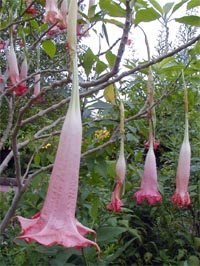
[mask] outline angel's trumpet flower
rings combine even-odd
[[[62,17],[58,9],[57,2],[57,0],[46,0],[45,11],[44,20],[45,22],[53,24],[57,22],[58,20],[62,20]]]
[[[158,202],[162,201],[162,198],[159,192],[158,193],[157,175],[156,160],[153,148],[153,140],[151,140],[149,149],[146,158],[144,168],[144,173],[142,178],[140,190],[135,193],[134,196],[138,204],[141,204],[146,198],[151,206]]]
[[[76,51],[73,51],[72,64],[73,81],[72,84],[72,96],[61,132],[60,139],[53,168],[47,193],[44,204],[40,212],[30,219],[27,219],[20,216],[16,216],[22,227],[22,235],[17,238],[26,240],[28,242],[36,241],[45,246],[50,246],[57,243],[69,248],[69,247],[80,248],[91,245],[95,246],[98,250],[100,252],[99,246],[94,242],[85,238],[84,235],[88,233],[96,234],[95,231],[84,226],[75,218],[75,213],[77,200],[79,176],[79,172],[81,153],[82,125],[79,99],[78,76],[78,69],[77,64]],[[69,7],[71,14],[77,12],[77,1],[70,1],[70,7]],[[76,47],[75,44],[71,46],[71,40],[69,37],[70,46]]]

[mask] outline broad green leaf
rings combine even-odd
[[[95,61],[96,61],[95,55],[94,54],[90,48],[89,47],[85,53],[84,52],[83,59],[83,64],[85,71],[86,75],[88,76],[91,72],[91,70]]]
[[[50,40],[44,40],[42,44],[42,46],[46,54],[49,55],[49,56],[52,60],[56,52],[56,47],[54,43]]]
[[[105,70],[107,70],[105,69],[109,66],[107,64],[100,60],[98,60],[96,66],[96,73],[99,75],[100,74]]]
[[[157,1],[153,0],[149,0],[149,1],[157,11],[158,11],[162,14],[163,14],[163,10],[159,3]]]
[[[104,98],[105,98],[107,102],[109,102],[113,104],[115,104],[115,98],[116,98],[114,85],[112,84],[108,85],[104,90]]]
[[[144,9],[137,11],[134,23],[137,25],[138,24],[141,22],[146,22],[153,21],[159,18],[160,18],[161,15],[154,9],[152,8],[148,8]]]
[[[200,6],[200,1],[198,0],[192,0],[187,4],[187,8],[188,10],[198,6]]]
[[[100,228],[97,233],[98,237],[98,242],[104,242],[108,243],[111,242],[124,232],[128,231],[127,230],[127,228],[121,227],[115,226],[117,227],[112,226],[114,227],[108,226],[103,226],[105,227],[100,227]]]
[[[164,14],[167,15],[170,11],[172,8],[174,4],[174,2],[168,2],[170,3],[166,3],[163,7]]]
[[[126,11],[122,8],[121,7],[121,6],[113,1],[107,0],[100,0],[99,4],[101,9],[105,10],[106,12],[107,10],[108,15],[112,17],[125,17],[126,13]]]
[[[200,18],[199,16],[191,15],[189,16],[185,16],[180,18],[174,19],[178,22],[183,23],[187,25],[193,26],[200,27]]]
[[[173,14],[176,10],[177,10],[184,4],[189,1],[187,0],[183,0],[181,1],[175,5],[172,11]]]
[[[30,21],[32,28],[33,26],[33,28],[38,30],[39,29],[39,25],[37,21],[35,20],[31,20],[31,23]]]
[[[198,257],[194,255],[191,255],[188,260],[188,265],[191,266],[199,266],[200,261]]]
[[[112,68],[114,65],[116,57],[110,50],[106,53],[106,58],[108,62],[111,69],[112,69]]]

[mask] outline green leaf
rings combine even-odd
[[[181,1],[175,5],[172,11],[173,14],[176,10],[177,10],[189,0],[183,0]]]
[[[121,7],[121,6],[113,1],[107,0],[100,0],[99,4],[101,9],[107,11],[107,14],[112,17],[125,17],[126,13],[126,11],[122,8]]]
[[[109,41],[107,30],[104,22],[102,25],[102,29],[107,42],[108,46],[110,46]]]
[[[187,8],[188,10],[198,6],[200,6],[200,1],[198,0],[192,0],[187,4]]]
[[[166,3],[163,7],[163,10],[166,16],[172,8],[174,4],[174,2],[168,2],[170,3]]]
[[[135,19],[135,24],[139,24],[141,22],[146,22],[153,21],[159,18],[160,18],[161,15],[154,9],[152,8],[148,8],[144,9],[137,11]]]
[[[55,55],[56,51],[56,47],[54,43],[50,40],[44,40],[42,44],[42,46],[47,55],[48,55],[52,60]]]
[[[85,71],[86,75],[88,76],[91,72],[92,67],[95,61],[96,61],[95,56],[91,49],[89,48],[88,48],[83,57],[83,64]]]
[[[112,68],[114,65],[116,57],[110,50],[106,53],[106,58],[108,62],[111,69],[112,69]]]
[[[98,75],[102,73],[102,72],[109,66],[103,62],[104,61],[98,60],[96,66],[96,72]]]
[[[163,10],[159,3],[157,1],[153,0],[149,0],[149,1],[157,11],[158,11],[162,14],[163,14]]]
[[[104,242],[108,243],[111,242],[124,232],[128,231],[127,230],[126,228],[122,227],[117,227],[119,226],[114,227],[113,225],[113,227],[109,226],[103,226],[105,227],[100,227],[99,231],[97,232],[98,238],[98,242]]]
[[[174,19],[178,22],[183,23],[187,25],[193,26],[200,27],[200,18],[199,16],[191,15],[189,16],[185,16],[180,18]]]

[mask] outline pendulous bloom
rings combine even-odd
[[[124,153],[124,106],[122,102],[120,102],[120,131],[121,135],[120,148],[120,152],[119,157],[116,164],[116,185],[114,191],[112,195],[111,204],[110,202],[107,206],[107,209],[110,210],[117,212],[121,212],[121,207],[123,206],[123,202],[120,198],[120,193],[125,181],[126,169],[126,163]]]
[[[57,0],[46,0],[45,12],[44,19],[45,22],[53,24],[57,22],[59,21],[57,20],[62,20],[62,17],[58,9],[57,2]]]
[[[112,195],[111,204],[110,202],[107,206],[107,209],[110,210],[118,212],[121,212],[121,207],[123,206],[123,202],[120,198],[120,195],[122,187],[124,183],[126,172],[126,164],[125,160],[124,153],[120,151],[120,153],[119,157],[117,161],[116,168],[116,185],[114,191]]]
[[[179,156],[178,165],[176,176],[176,190],[174,194],[171,199],[174,203],[181,207],[190,205],[190,196],[188,192],[188,186],[190,175],[190,169],[191,153],[191,149],[189,141],[188,126],[188,119],[186,119],[185,134],[183,142],[181,148]]]
[[[153,142],[152,140],[146,157],[144,168],[144,171],[142,179],[141,184],[140,190],[135,193],[134,196],[138,204],[141,204],[146,198],[151,206],[158,202],[162,201],[162,197],[158,191],[157,177],[156,160],[153,148]]]
[[[72,46],[72,41],[69,37],[70,46],[75,48],[72,59],[72,71],[73,75],[71,100],[69,106],[61,132],[59,143],[47,193],[44,204],[40,212],[31,218],[33,219],[27,219],[20,216],[16,217],[20,223],[22,228],[22,235],[17,238],[22,239],[28,242],[35,241],[43,245],[48,246],[59,244],[69,248],[82,248],[92,245],[96,247],[100,254],[100,249],[96,242],[87,239],[83,236],[88,233],[92,233],[96,235],[95,231],[84,226],[76,219],[75,215],[78,190],[79,172],[81,153],[82,126],[79,97],[78,74],[76,51],[76,42]],[[77,1],[71,1],[70,6],[71,14],[77,12]]]
[[[20,78],[19,80],[19,72],[17,60],[16,53],[15,53],[13,45],[11,44],[10,50],[8,56],[8,62],[9,74],[10,80],[12,84],[13,85],[19,82]]]

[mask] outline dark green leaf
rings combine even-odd
[[[96,72],[98,75],[102,73],[108,66],[107,64],[102,61],[98,60],[96,66]]]
[[[95,60],[95,56],[94,54],[90,48],[88,48],[83,57],[83,64],[85,71],[86,75],[88,76],[91,72],[92,67],[96,59]]]
[[[104,22],[102,25],[102,29],[107,42],[108,46],[110,46],[109,41],[107,30]]]
[[[107,226],[103,227],[100,227],[99,231],[97,232],[98,238],[98,242],[104,242],[108,243],[111,242],[120,235],[124,232],[128,231],[127,230],[126,228],[122,227],[116,227]]]

